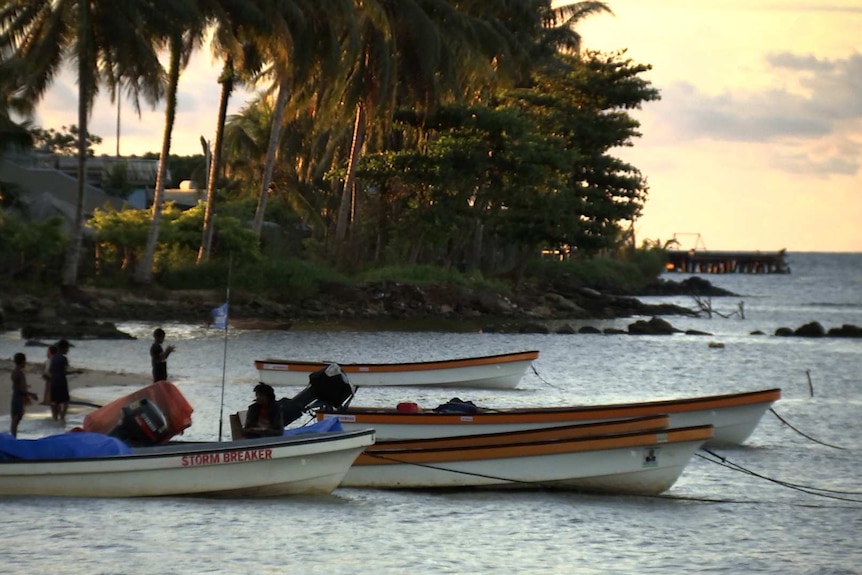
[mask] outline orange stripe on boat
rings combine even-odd
[[[658,447],[669,444],[692,441],[707,441],[713,437],[713,427],[709,425],[645,433],[637,433],[557,441],[540,442],[524,444],[496,446],[479,446],[463,448],[399,450],[384,452],[366,452],[361,454],[353,465],[388,465],[405,463],[414,464],[427,464],[449,462],[512,458],[615,449],[623,449],[637,447]]]
[[[668,415],[658,415],[639,418],[586,424],[477,435],[407,440],[379,441],[365,451],[381,452],[392,450],[417,449],[437,449],[483,445],[506,445],[544,441],[554,441],[597,436],[660,430],[665,428],[671,423]]]
[[[468,358],[423,362],[401,363],[394,363],[338,364],[344,373],[382,373],[423,371],[492,365],[535,360],[539,355],[539,351],[526,351],[517,353]],[[255,360],[255,368],[260,369],[266,369],[305,372],[310,373],[328,365],[327,363],[272,359]]]
[[[427,411],[416,413],[401,413],[391,409],[365,408],[358,407],[331,413],[317,412],[317,419],[336,416],[345,421],[361,424],[389,424],[444,425],[463,424],[468,425],[530,423],[549,423],[565,421],[585,421],[599,419],[620,419],[643,416],[715,409],[778,401],[781,396],[780,388],[761,391],[715,396],[644,402],[640,403],[536,408],[518,408],[494,411],[482,411],[472,414],[456,414]]]

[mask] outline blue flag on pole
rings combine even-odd
[[[227,302],[212,310],[213,322],[215,328],[220,329],[226,329],[228,324],[228,304]]]

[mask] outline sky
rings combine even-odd
[[[649,194],[641,217],[635,223],[636,239],[663,242],[676,238],[683,249],[789,251],[862,251],[862,25],[862,0],[607,0],[612,13],[589,16],[579,26],[584,48],[605,51],[624,50],[634,62],[653,66],[644,76],[661,92],[661,101],[648,103],[632,114],[641,122],[641,138],[614,153],[638,168],[648,180]],[[219,64],[207,53],[199,53],[181,77],[178,114],[171,153],[201,154],[200,136],[212,140],[219,97]],[[120,152],[125,155],[160,150],[164,111],[143,106],[140,119],[126,102],[122,106]],[[76,123],[76,80],[68,73],[60,76],[39,107],[36,123],[46,128]],[[96,154],[115,154],[117,107],[104,95],[98,98],[89,130],[104,139]],[[228,113],[236,113],[252,95],[240,89],[233,99]]]

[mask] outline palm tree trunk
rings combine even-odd
[[[151,283],[155,252],[158,242],[167,168],[169,158],[173,128],[175,120],[177,103],[177,92],[179,77],[181,53],[181,38],[175,37],[171,39],[170,52],[170,65],[166,98],[166,106],[164,132],[152,207],[152,221],[144,253],[138,265],[135,275],[135,282],[143,284]]]
[[[256,236],[260,238],[269,192],[274,170],[274,166],[277,159],[283,120],[291,88],[290,79],[284,78],[279,85],[275,108],[272,115],[270,134],[263,177],[262,179],[258,203],[253,222],[253,230]]]
[[[346,251],[346,243],[348,227],[355,198],[354,186],[355,174],[361,148],[364,142],[366,113],[364,107],[361,103],[357,105],[353,136],[348,164],[348,169],[344,184],[338,215],[336,230],[336,255],[338,260],[342,260]]]
[[[216,133],[214,138],[212,156],[207,184],[206,202],[201,243],[197,259],[197,264],[207,261],[210,255],[212,242],[213,212],[215,197],[215,188],[221,167],[224,129],[226,121],[228,103],[233,89],[234,78],[233,71],[233,60],[227,57],[221,79],[222,87],[221,91],[218,116]]]
[[[78,57],[78,81],[79,85],[78,116],[79,131],[78,138],[78,174],[75,219],[71,227],[71,237],[62,272],[62,287],[67,288],[73,288],[77,287],[79,263],[81,252],[83,233],[83,204],[86,186],[87,133],[88,115],[94,82],[87,65],[89,61],[88,54],[92,49],[89,40],[90,11],[89,2],[79,2]]]

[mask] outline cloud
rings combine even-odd
[[[854,54],[844,59],[831,60],[786,52],[772,53],[765,59],[769,71],[783,85],[758,91],[739,90],[710,94],[687,82],[677,82],[662,90],[662,100],[654,105],[655,111],[670,123],[665,138],[677,141],[705,140],[770,144],[773,148],[773,163],[777,168],[792,173],[827,174],[856,174],[860,168],[858,141],[862,140],[862,55]]]
[[[778,155],[772,160],[772,165],[779,170],[796,174],[831,174],[852,176],[859,172],[860,161],[851,157],[833,156],[821,159],[816,158],[804,153],[795,153],[797,154]]]

